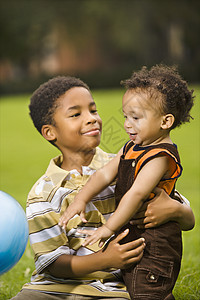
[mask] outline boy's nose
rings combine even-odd
[[[89,120],[88,121],[87,123],[89,124],[92,123],[93,124],[97,122],[98,121],[94,118]]]
[[[91,114],[89,114],[87,120],[88,125],[89,123],[93,123],[92,124],[97,122],[97,120],[96,116],[95,116]]]

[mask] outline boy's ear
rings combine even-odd
[[[168,115],[164,115],[161,123],[161,128],[164,129],[170,129],[172,126],[175,120],[174,116],[171,114],[166,114]]]
[[[54,141],[56,140],[56,136],[52,125],[43,125],[41,131],[42,134],[45,139],[49,141]]]

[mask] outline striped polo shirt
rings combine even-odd
[[[44,269],[57,259],[62,254],[83,256],[94,253],[99,250],[98,243],[84,247],[81,246],[85,236],[76,231],[79,229],[94,229],[104,224],[109,217],[115,210],[115,202],[114,195],[115,183],[112,184],[94,198],[87,204],[86,211],[86,215],[87,223],[82,223],[79,216],[75,215],[68,223],[64,231],[58,224],[60,217],[66,208],[73,200],[78,191],[83,187],[91,175],[97,170],[102,167],[112,159],[114,155],[107,153],[98,148],[90,165],[82,167],[82,175],[76,169],[69,171],[64,170],[59,167],[62,161],[62,155],[51,160],[46,172],[36,183],[31,190],[28,196],[26,213],[29,225],[29,231],[30,243],[34,253],[35,265],[36,268],[32,275],[30,283],[25,284],[23,288],[33,289],[50,293],[56,293],[75,294],[104,297],[120,297],[130,299],[122,280],[121,274],[120,270],[115,270],[97,271],[80,278],[66,279],[53,277],[49,274],[44,272]]]

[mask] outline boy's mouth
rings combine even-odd
[[[99,130],[101,129],[95,128],[93,129],[92,129],[84,133],[83,134],[83,135],[92,136],[96,136],[100,135],[101,131]]]

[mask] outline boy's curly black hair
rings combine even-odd
[[[58,106],[58,102],[57,101],[65,92],[74,87],[83,87],[89,90],[88,85],[78,78],[67,76],[58,76],[51,79],[40,86],[33,94],[30,101],[29,108],[31,118],[37,130],[41,133],[42,126],[48,124],[54,125],[53,114],[54,116],[55,111]]]
[[[156,65],[149,70],[144,66],[141,70],[137,72],[133,72],[131,78],[120,82],[127,90],[136,89],[142,92],[149,91],[152,99],[153,100],[155,93],[155,98],[157,97],[155,92],[157,91],[163,95],[161,105],[163,114],[167,114],[170,113],[174,115],[175,119],[173,126],[170,128],[172,129],[181,125],[182,123],[189,122],[192,117],[190,115],[190,111],[194,103],[193,90],[190,91],[186,82],[181,77],[178,72],[176,67],[171,67],[163,65]]]

